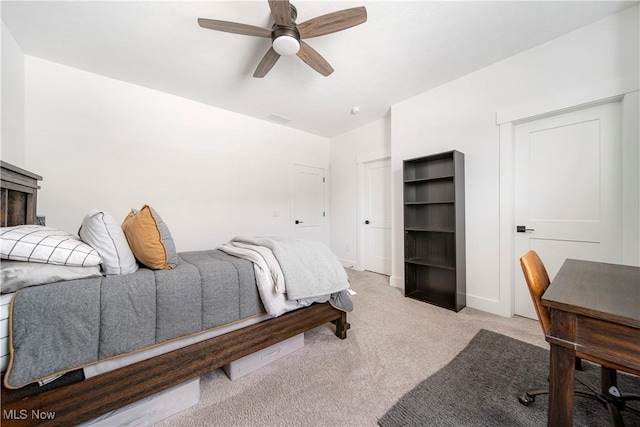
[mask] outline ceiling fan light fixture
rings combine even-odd
[[[282,56],[287,56],[296,55],[300,48],[300,43],[295,37],[286,35],[281,35],[273,40],[272,46],[276,53]]]

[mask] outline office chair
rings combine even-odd
[[[620,411],[625,410],[640,415],[640,411],[625,405],[627,401],[634,400],[640,400],[640,395],[623,394],[618,391],[616,377],[617,372],[614,368],[601,365],[601,382],[602,390],[597,390],[577,378],[575,379],[587,388],[589,392],[578,390],[574,391],[575,395],[596,400],[602,404],[609,412],[614,426],[624,426]],[[550,314],[547,308],[542,305],[541,299],[550,282],[545,266],[535,251],[531,250],[519,259],[525,279],[543,332],[546,336],[550,326]],[[527,389],[524,394],[518,397],[521,404],[528,406],[535,401],[535,396],[550,393],[548,388]],[[583,358],[588,359],[586,355],[576,352],[576,369],[581,370],[581,362]]]

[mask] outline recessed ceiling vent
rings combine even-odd
[[[291,121],[292,119],[282,116],[276,114],[272,114],[267,117],[267,120],[280,124],[285,124]]]

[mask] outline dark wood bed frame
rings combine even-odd
[[[11,390],[1,386],[2,426],[49,425],[77,425],[159,392],[200,376],[240,358],[327,323],[335,323],[335,335],[344,340],[350,326],[345,312],[335,309],[328,303],[316,304],[216,337],[78,382],[21,399],[19,390]],[[35,217],[37,181],[42,180],[40,176],[2,162],[2,226],[35,223]],[[27,195],[13,194],[14,192],[23,193]],[[4,218],[14,218],[10,222]],[[14,184],[17,179],[20,185]]]

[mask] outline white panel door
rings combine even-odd
[[[298,165],[293,165],[292,206],[293,236],[303,238],[317,240],[326,243],[325,220],[325,169],[308,166]]]
[[[515,129],[515,224],[526,227],[526,232],[515,232],[516,267],[515,296],[515,314],[537,319],[518,259],[532,248],[539,254],[552,281],[566,257],[616,263],[621,261],[622,250],[621,161],[621,110],[620,101],[557,115],[517,125]]]
[[[389,160],[384,160],[365,164],[365,207],[364,211],[365,221],[365,270],[387,275],[391,275],[391,172]]]

